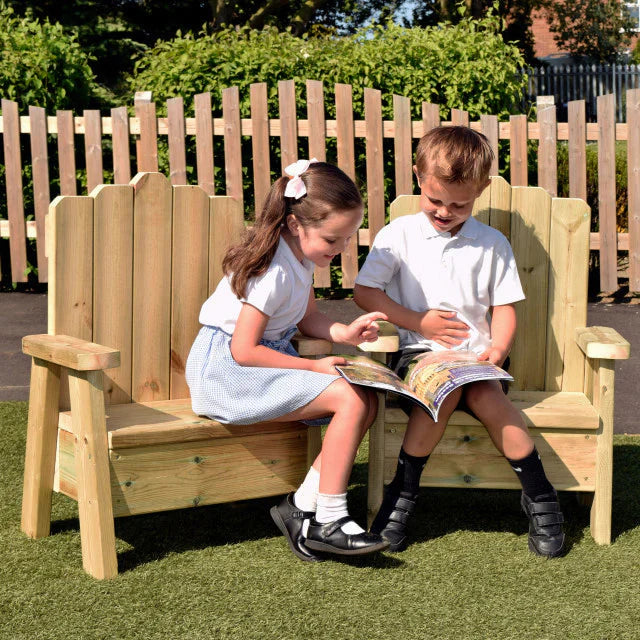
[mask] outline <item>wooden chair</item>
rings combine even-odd
[[[535,441],[550,480],[558,490],[584,492],[594,497],[591,509],[591,533],[597,544],[609,544],[611,537],[612,455],[615,360],[629,358],[629,344],[613,329],[602,327],[586,328],[590,211],[584,200],[553,198],[542,188],[512,187],[501,178],[492,178],[491,184],[476,202],[474,213],[481,221],[498,229],[508,237],[513,248],[527,300],[516,304],[518,325],[516,340],[511,353],[511,372],[515,379],[508,396],[522,413]],[[455,411],[441,440],[431,457],[422,478],[421,486],[475,488],[520,488],[517,478],[506,461],[492,444],[485,429],[474,417],[464,411]],[[381,502],[384,484],[392,480],[407,420],[401,409],[388,408],[370,431],[369,490],[369,519],[373,518]],[[391,218],[419,211],[419,196],[400,196],[391,206]],[[394,350],[388,335],[376,342],[365,346],[366,351]]]
[[[239,203],[228,197],[209,197],[198,186],[171,186],[160,173],[138,174],[128,186],[99,185],[89,197],[61,196],[51,203],[48,219],[49,285],[48,334],[23,338],[23,351],[33,357],[29,409],[21,529],[33,539],[49,535],[53,489],[78,500],[83,565],[87,572],[100,579],[117,575],[114,517],[282,494],[296,488],[320,448],[320,431],[298,422],[227,426],[193,414],[183,372],[189,349],[199,329],[198,310],[220,279],[223,252],[243,230],[243,214]],[[303,356],[330,352],[331,344],[321,340],[304,340],[297,345]]]

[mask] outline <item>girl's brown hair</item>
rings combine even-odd
[[[422,181],[428,174],[446,183],[472,183],[476,185],[483,185],[488,178],[494,155],[488,139],[482,134],[464,126],[446,126],[432,129],[421,138],[418,144],[416,152],[416,168],[418,177]]]
[[[294,214],[298,222],[304,227],[317,227],[332,213],[352,211],[363,207],[361,195],[353,181],[339,167],[323,162],[313,162],[301,176],[307,191],[306,195],[299,198],[285,197],[284,192],[290,177],[284,176],[275,181],[268,195],[261,212],[257,217],[252,229],[246,231],[240,243],[229,250],[223,260],[222,267],[225,275],[231,276],[231,289],[240,298],[244,297],[249,279],[265,273],[276,252],[282,228],[288,215]]]

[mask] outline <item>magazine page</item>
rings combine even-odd
[[[414,401],[425,409],[430,411],[430,408],[425,405],[417,394],[413,392],[405,382],[385,365],[376,362],[366,357],[357,357],[347,356],[347,364],[335,366],[337,370],[349,383],[372,387],[381,391],[388,391],[405,396]]]
[[[431,413],[436,416],[441,405],[447,395],[460,386],[472,382],[483,380],[513,380],[512,376],[502,369],[488,361],[478,361],[476,353],[469,351],[446,350],[429,352],[418,354],[410,365],[405,380],[408,387],[412,390],[432,409]]]

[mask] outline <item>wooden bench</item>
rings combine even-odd
[[[544,189],[531,187],[512,187],[501,178],[492,178],[491,184],[476,202],[474,213],[481,221],[498,229],[510,238],[527,300],[516,304],[518,322],[517,337],[511,353],[511,372],[515,379],[508,396],[522,412],[540,453],[549,478],[558,490],[581,492],[594,497],[591,509],[591,532],[596,543],[609,544],[611,536],[612,462],[614,367],[615,360],[629,358],[629,344],[613,329],[602,327],[586,328],[590,209],[581,199],[552,198]],[[444,436],[431,457],[422,478],[421,486],[476,488],[521,488],[509,465],[492,444],[484,427],[467,412],[454,411]],[[406,415],[399,409],[387,408],[370,431],[369,486],[369,518],[374,517],[382,500],[383,484],[392,480],[407,421]],[[391,206],[391,218],[420,211],[419,196],[399,196]],[[393,351],[395,337],[390,334],[365,347],[369,351]]]
[[[138,174],[128,186],[101,185],[86,197],[61,196],[51,203],[48,219],[49,286],[48,335],[24,337],[22,350],[33,357],[31,380],[21,529],[33,539],[49,535],[53,489],[78,500],[83,565],[87,572],[100,579],[118,574],[113,517],[283,494],[297,487],[320,448],[320,430],[297,422],[226,426],[192,413],[183,369],[192,343],[199,329],[198,310],[220,280],[223,253],[243,230],[243,213],[239,203],[228,197],[209,197],[197,186],[171,186],[161,173]],[[298,344],[302,356],[331,352],[330,342],[306,339]]]

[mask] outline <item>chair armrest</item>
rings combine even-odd
[[[25,354],[78,371],[89,371],[109,369],[120,366],[120,351],[70,336],[41,334],[27,336],[22,339],[22,350]]]
[[[399,351],[399,337],[397,329],[394,324],[387,321],[378,320],[379,330],[378,339],[373,342],[366,342],[358,345],[358,349],[365,352],[390,353]]]
[[[608,327],[595,326],[577,328],[575,336],[577,344],[587,357],[597,359],[628,359],[630,354],[630,345],[615,329]]]
[[[294,347],[300,356],[304,357],[322,355],[326,355],[332,353],[333,343],[325,339],[309,337],[299,333],[297,333],[292,337],[291,341]]]

